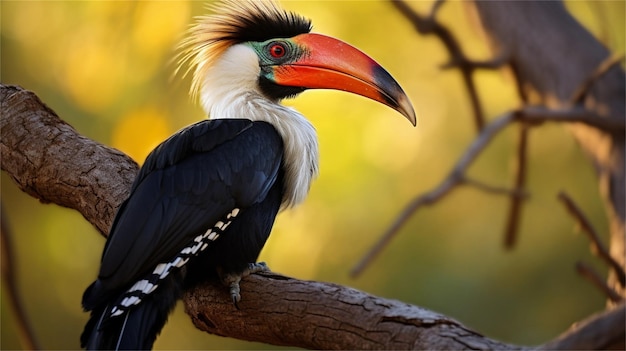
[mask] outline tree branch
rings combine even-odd
[[[605,294],[605,295],[611,302],[617,303],[622,302],[624,299],[606,283],[594,269],[588,265],[582,262],[576,262],[576,271],[582,276],[592,283],[596,287]]]
[[[599,189],[606,205],[611,235],[611,254],[622,267],[626,267],[626,175],[624,168],[626,149],[624,133],[626,110],[624,99],[626,92],[626,76],[622,68],[603,45],[570,14],[561,1],[536,2],[530,1],[511,4],[503,2],[474,1],[480,21],[496,52],[508,54],[524,96],[553,110],[566,110],[575,109],[593,111],[595,122],[586,119],[592,117],[588,111],[584,122],[573,124],[569,129],[582,148],[588,155],[597,172]],[[614,289],[626,297],[626,291],[612,271],[609,279]]]
[[[355,277],[361,274],[364,269],[374,260],[391,241],[399,231],[415,213],[424,206],[433,204],[442,199],[452,191],[457,186],[463,184],[466,179],[465,172],[473,162],[482,152],[485,148],[498,133],[512,122],[515,118],[514,114],[509,113],[497,119],[482,129],[480,133],[475,139],[449,173],[447,177],[434,189],[418,196],[411,201],[383,234],[376,244],[372,248],[351,271],[351,276]]]
[[[420,34],[433,34],[439,38],[450,54],[450,62],[443,67],[458,67],[461,71],[466,88],[471,99],[479,135],[452,172],[437,188],[412,200],[376,244],[351,272],[357,276],[381,251],[415,212],[424,205],[429,205],[443,198],[466,177],[456,173],[459,167],[464,168],[464,158],[469,155],[475,156],[471,147],[485,147],[485,131],[481,106],[472,76],[473,71],[480,68],[493,69],[504,63],[511,67],[515,75],[517,89],[525,108],[511,112],[514,120],[524,122],[520,133],[514,194],[523,191],[526,160],[527,126],[548,121],[569,123],[571,132],[589,156],[598,173],[600,189],[606,204],[611,230],[611,253],[621,268],[626,267],[626,228],[626,174],[624,170],[625,148],[625,74],[619,63],[624,56],[611,56],[607,49],[569,13],[561,1],[512,3],[479,1],[473,2],[482,25],[498,59],[485,63],[471,62],[464,54],[461,46],[449,29],[435,18],[444,1],[436,1],[427,17],[418,14],[405,1],[395,0],[391,2]],[[511,247],[515,241],[523,198],[512,195],[504,246]],[[609,279],[622,296],[626,296],[626,288],[613,269]],[[563,56],[565,52],[571,53],[565,61]],[[541,106],[528,106],[534,102]]]
[[[500,187],[492,185],[473,179],[469,177],[465,176],[462,180],[463,184],[472,186],[487,193],[503,195],[507,195],[513,197],[529,198],[530,194],[523,190]]]
[[[416,306],[374,296],[350,288],[328,283],[302,281],[272,273],[247,276],[242,283],[243,298],[237,311],[233,306],[226,288],[216,282],[203,284],[187,292],[184,297],[185,310],[198,328],[212,334],[281,345],[320,349],[524,349],[518,346],[502,343],[483,336],[452,319]],[[99,228],[109,228],[113,214],[103,219],[98,215],[99,209],[110,209],[113,213],[129,191],[137,166],[131,159],[117,151],[81,136],[72,128],[60,119],[33,94],[18,87],[0,85],[0,96],[2,100],[2,153],[1,166],[26,192],[42,200],[76,209],[89,221]],[[623,335],[623,319],[614,323]],[[606,337],[618,341],[619,330]],[[583,341],[589,345],[595,341],[583,335]],[[39,155],[46,146],[55,149]],[[42,191],[48,186],[55,191]],[[50,177],[48,173],[55,174],[58,179]],[[578,333],[573,330],[565,336]],[[75,184],[71,188],[63,183]]]
[[[242,281],[243,299],[238,312],[233,306],[226,289],[219,283],[202,285],[186,293],[184,300],[187,312],[198,328],[213,334],[282,345],[316,348],[355,349],[379,349],[402,348],[425,349],[459,349],[468,346],[484,349],[512,349],[516,347],[486,338],[451,319],[429,311],[392,300],[379,298],[346,287],[330,284],[302,281],[273,274],[251,276]],[[32,93],[15,86],[0,85],[0,96],[2,103],[2,153],[1,166],[17,183],[21,189],[44,202],[57,204],[75,209],[103,233],[109,228],[116,210],[127,195],[138,168],[135,162],[120,152],[79,135],[74,129],[64,122]]]
[[[246,297],[240,303],[241,310],[236,310],[228,298],[228,292],[218,283],[204,285],[188,293],[185,299],[185,308],[198,328],[218,335],[234,337],[239,339],[312,349],[352,349],[359,350],[382,349],[496,349],[507,350],[520,348],[491,340],[465,327],[455,320],[419,307],[370,295],[360,291],[334,284],[299,280],[271,273],[250,276],[241,284]]]
[[[617,277],[620,284],[622,286],[626,285],[626,273],[623,268],[610,254],[608,250],[603,243],[602,243],[598,234],[588,218],[584,215],[583,211],[578,207],[571,197],[564,192],[560,192],[558,195],[558,199],[563,203],[569,213],[574,217],[584,233],[586,233],[592,245],[592,252],[604,261],[614,272]]]
[[[527,155],[529,132],[529,127],[526,125],[520,125],[519,130],[517,146],[516,165],[514,187],[514,191],[523,192],[526,184],[527,164],[528,164]],[[509,213],[506,224],[504,246],[508,249],[512,249],[515,245],[518,237],[519,225],[522,209],[523,202],[524,198],[517,196],[510,196]]]
[[[444,69],[458,68],[460,72],[469,97],[473,112],[474,122],[477,132],[480,132],[484,128],[485,120],[483,109],[473,77],[473,72],[477,69],[492,69],[502,66],[506,60],[506,56],[503,55],[493,60],[481,62],[470,60],[463,51],[461,46],[448,27],[436,20],[436,14],[446,0],[440,0],[436,1],[431,10],[429,16],[423,16],[419,14],[410,7],[407,2],[400,0],[393,0],[392,3],[400,12],[414,27],[417,32],[423,35],[432,34],[436,36],[440,39],[447,50],[450,57],[448,62],[440,67]]]
[[[537,106],[530,106],[514,111],[508,112],[499,117],[485,127],[468,147],[444,180],[434,190],[421,194],[410,201],[376,243],[351,271],[351,276],[356,277],[376,258],[415,213],[424,206],[433,204],[441,200],[455,188],[460,185],[467,183],[468,176],[466,174],[467,170],[475,160],[498,134],[506,127],[515,121],[524,124],[521,128],[535,127],[547,122],[568,123],[581,123],[607,133],[619,134],[624,133],[625,125],[616,121],[599,118],[592,112],[577,107],[567,110],[552,110]],[[516,194],[526,193],[516,180],[516,187],[512,191],[499,193],[511,195],[513,199],[521,199],[525,198]],[[525,145],[520,145],[520,150],[525,149]],[[525,154],[519,157],[525,158]]]
[[[574,93],[570,100],[575,104],[579,104],[584,103],[584,100],[596,82],[611,69],[625,59],[623,54],[618,56],[610,56],[605,59],[596,69],[580,86]]]
[[[7,292],[5,299],[12,306],[17,322],[17,327],[22,345],[24,349],[33,350],[40,350],[41,348],[34,333],[19,292],[16,275],[16,267],[11,233],[5,213],[4,208],[4,204],[0,204],[0,218],[2,219],[0,223],[0,246],[2,263],[1,267],[2,273],[2,280]]]
[[[2,115],[0,122],[1,136],[0,141],[1,165],[23,191],[45,203],[53,203],[77,210],[104,235],[106,236],[119,205],[128,195],[131,184],[138,171],[138,166],[131,158],[117,150],[103,145],[80,135],[69,125],[63,121],[34,94],[19,87],[1,85],[0,100]]]

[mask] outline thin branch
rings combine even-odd
[[[461,60],[452,60],[439,66],[442,70],[457,68],[474,71],[479,69],[488,70],[494,70],[500,68],[504,65],[508,63],[508,55],[502,54],[494,58],[486,61],[465,59]]]
[[[16,277],[16,264],[14,254],[14,247],[11,240],[12,237],[5,210],[4,209],[4,204],[0,204],[0,237],[1,241],[0,248],[2,252],[1,258],[2,264],[2,276],[3,284],[8,293],[8,304],[13,308],[16,318],[17,324],[17,328],[23,348],[29,350],[37,350],[41,349],[34,332],[18,290],[18,285]]]
[[[567,210],[573,217],[587,235],[591,243],[593,248],[592,252],[607,263],[607,264],[615,273],[621,286],[625,286],[626,282],[626,273],[621,265],[610,255],[609,251],[602,242],[597,232],[589,220],[569,195],[564,192],[560,192],[558,195],[558,199],[562,202]]]
[[[484,128],[480,134],[468,148],[445,179],[434,189],[417,197],[408,204],[401,213],[373,247],[355,267],[351,270],[350,275],[356,278],[370,264],[387,245],[412,216],[418,210],[423,206],[430,205],[440,200],[450,193],[455,187],[463,183],[465,179],[465,172],[483,150],[499,132],[515,120],[514,114],[508,113],[492,122]]]
[[[618,303],[624,300],[618,293],[608,286],[608,285],[605,281],[594,269],[582,262],[577,262],[576,267],[577,272],[581,275],[589,280],[592,284],[598,288],[612,301]]]
[[[432,6],[430,11],[429,18],[430,21],[434,21],[438,12],[442,6],[446,1],[447,0],[436,0]]]
[[[575,104],[582,103],[584,99],[587,95],[595,83],[602,77],[612,68],[620,63],[625,58],[624,53],[620,55],[612,55],[608,57],[603,61],[599,65],[593,73],[586,79],[583,82],[577,90],[575,91],[570,100]]]
[[[469,177],[465,176],[462,180],[463,184],[472,186],[488,193],[498,194],[505,195],[513,197],[527,198],[531,195],[523,189],[513,189],[502,187],[495,186],[473,179]]]
[[[374,245],[354,267],[350,272],[350,276],[355,277],[359,276],[372,261],[376,258],[414,214],[423,206],[430,205],[442,199],[465,179],[465,172],[473,162],[500,131],[513,122],[523,123],[530,127],[536,127],[546,122],[571,123],[583,123],[609,133],[615,134],[624,133],[626,126],[622,123],[609,119],[602,118],[580,107],[574,107],[568,110],[551,110],[541,107],[531,106],[518,110],[507,112],[486,126],[467,149],[463,155],[457,162],[446,178],[434,189],[418,196],[409,202],[387,230],[382,234],[380,238]]]
[[[529,127],[525,124],[519,125],[519,131],[517,147],[515,176],[514,187],[513,189],[518,192],[523,192],[526,184],[527,165],[528,161],[527,153],[529,133]],[[508,249],[512,249],[515,245],[518,236],[519,226],[523,202],[524,199],[518,196],[511,196],[510,198],[509,215],[506,223],[504,246]]]
[[[423,35],[432,34],[438,37],[446,48],[450,57],[447,63],[441,67],[448,68],[454,67],[460,70],[465,88],[469,95],[470,101],[472,108],[476,130],[479,132],[484,128],[485,122],[484,112],[473,77],[474,70],[479,69],[492,69],[500,67],[508,61],[508,55],[504,55],[495,59],[487,61],[474,61],[469,59],[464,53],[459,43],[456,38],[448,28],[436,20],[436,14],[443,4],[443,0],[436,1],[431,10],[429,16],[423,16],[414,11],[405,1],[399,0],[390,1],[400,12],[406,19],[412,23],[417,32]]]
[[[588,110],[583,107],[577,106],[567,109],[555,110],[540,106],[527,106],[515,114],[517,120],[532,124],[541,124],[546,122],[569,123],[581,123],[615,136],[623,138],[626,131],[626,123],[624,119],[612,119],[599,115],[594,112]]]

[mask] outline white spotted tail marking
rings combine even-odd
[[[217,240],[240,212],[239,208],[234,208],[231,212],[226,215],[225,219],[219,221],[211,228],[204,233],[197,236],[186,246],[169,262],[158,264],[150,274],[143,279],[138,281],[119,298],[114,306],[111,310],[109,317],[114,317],[122,315],[132,307],[139,304],[148,295],[155,291],[161,280],[166,278],[173,269],[179,269],[185,265],[191,257],[196,256],[206,249],[210,242]]]

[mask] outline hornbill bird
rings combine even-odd
[[[154,149],[149,155],[133,183],[129,197],[120,205],[103,252],[97,280],[88,287],[83,296],[83,308],[92,313],[81,337],[81,346],[90,349],[150,349],[173,307],[185,289],[212,276],[218,277],[229,286],[235,307],[240,298],[239,283],[242,276],[263,268],[256,260],[269,235],[277,213],[303,202],[318,171],[318,145],[315,129],[299,112],[280,104],[282,99],[293,97],[307,89],[326,88],[352,92],[380,102],[398,111],[415,126],[415,113],[405,93],[387,71],[358,49],[331,37],[312,33],[310,20],[283,10],[270,0],[225,0],[212,8],[214,14],[198,18],[181,44],[180,65],[188,65],[193,75],[191,91],[200,101],[210,118],[182,129]]]

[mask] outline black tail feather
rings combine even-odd
[[[153,293],[149,295],[137,305],[132,307],[119,316],[111,316],[111,310],[116,306],[106,305],[93,309],[90,317],[81,336],[81,347],[91,350],[150,350],[156,338],[167,321],[169,313],[174,307],[182,292],[182,278],[177,274],[172,274],[173,279],[169,279]]]
[[[160,310],[153,301],[144,301],[144,302],[120,316],[107,319],[103,315],[110,313],[110,308],[105,308],[98,311],[94,311],[81,336],[81,346],[89,350],[147,350],[151,349],[156,337],[164,325],[167,319],[167,312]]]

